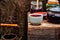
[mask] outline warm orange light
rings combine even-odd
[[[58,0],[48,0],[48,4],[59,4]]]
[[[5,26],[16,27],[19,25],[15,24],[0,24],[0,26]]]

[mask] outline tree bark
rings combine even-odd
[[[16,34],[19,38],[22,34],[23,37],[22,40],[26,40],[27,36],[27,27],[28,29],[27,24],[27,13],[30,9],[30,0],[0,0],[0,12],[1,16],[0,14],[1,20],[0,18],[0,23],[7,23],[11,24],[14,23],[18,24],[19,28],[11,27],[2,27],[1,25],[0,29],[0,33],[3,37],[4,34],[8,34],[11,33]],[[21,32],[22,32],[22,33],[21,34]]]
[[[19,0],[19,2],[18,2],[20,9],[19,7],[20,10],[19,11],[18,22],[18,26],[19,24],[22,28],[23,27],[24,34],[23,35],[23,39],[21,40],[26,40],[27,38],[27,27],[28,29],[27,24],[27,13],[30,9],[30,2],[32,1],[28,0]]]
[[[42,4],[43,2],[42,7],[42,11],[46,12],[46,4],[48,0],[42,0]]]

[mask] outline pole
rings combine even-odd
[[[37,5],[37,10],[39,6],[38,2],[39,4],[39,0],[36,1]]]

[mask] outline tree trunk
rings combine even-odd
[[[0,0],[0,14],[1,14],[0,18],[1,16],[0,23],[5,23],[9,24],[7,23],[12,24],[13,23],[18,24],[19,28],[11,27],[2,27],[1,25],[0,29],[0,33],[2,36],[6,34],[12,33],[17,35],[19,38],[22,34],[23,37],[22,40],[26,40],[27,36],[27,13],[30,9],[30,0]]]
[[[23,31],[24,31],[23,39],[21,40],[26,40],[27,36],[26,37],[27,33],[27,27],[28,29],[27,24],[27,13],[30,9],[30,2],[32,1],[28,0],[19,0],[19,2],[18,3],[20,8],[18,9],[20,9],[19,12],[18,21],[18,25],[21,25],[19,26],[24,27]]]
[[[42,0],[42,4],[43,2],[42,7],[42,11],[46,12],[46,4],[48,0]]]
[[[58,0],[59,2],[60,5],[60,0]]]

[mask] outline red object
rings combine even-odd
[[[42,14],[47,14],[47,12],[35,12],[34,15],[35,13]]]
[[[32,15],[30,16],[37,17],[42,16],[40,15]]]
[[[47,12],[36,12],[33,14],[44,14],[42,15],[47,16]]]

